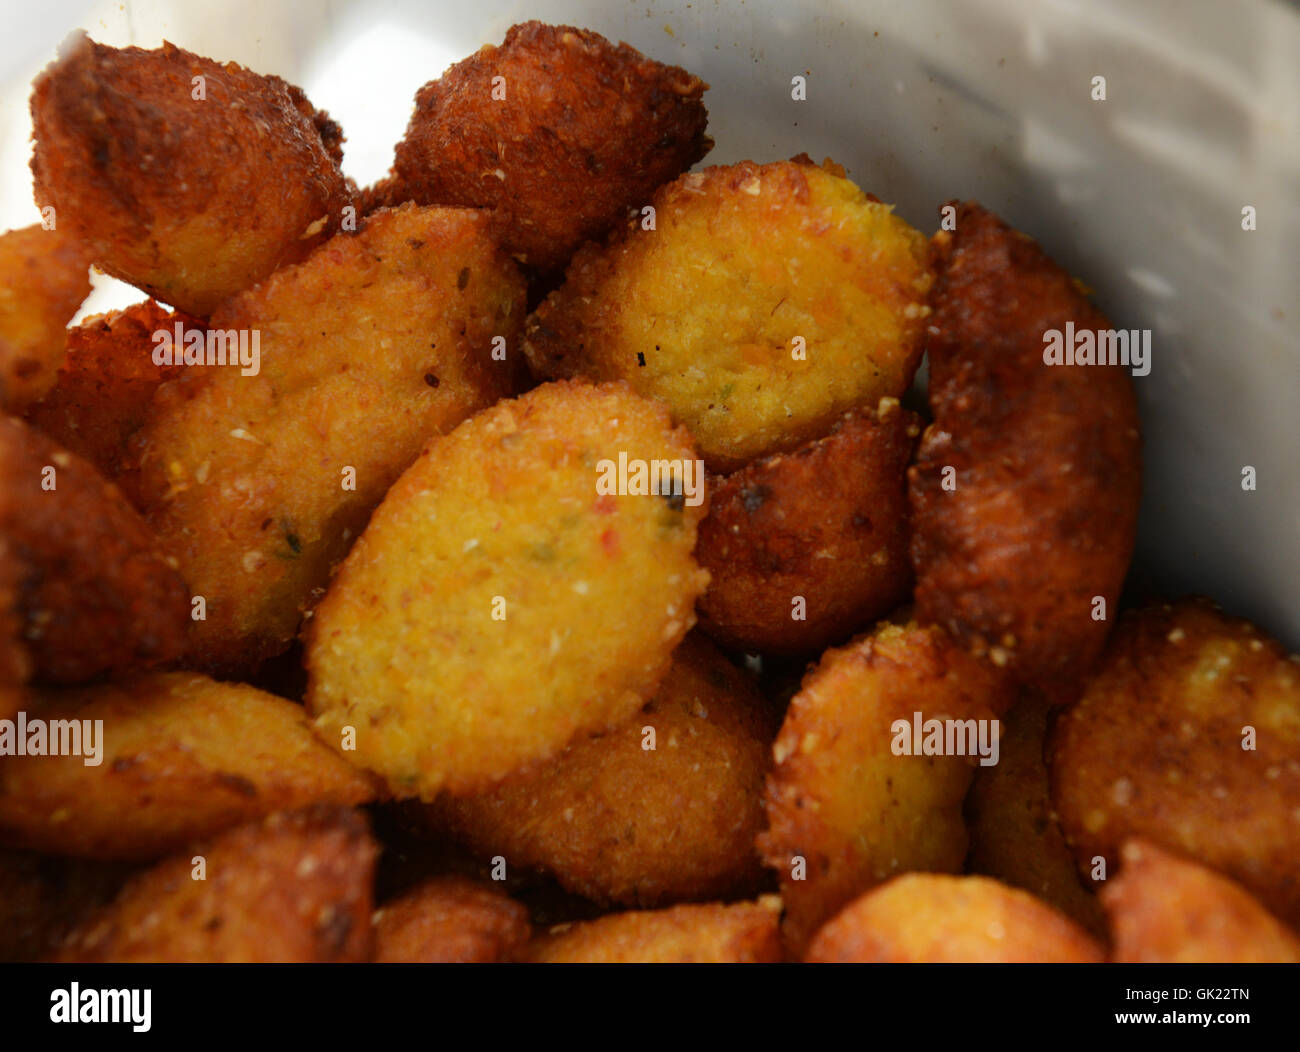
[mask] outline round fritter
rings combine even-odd
[[[1099,893],[1113,932],[1112,960],[1127,963],[1300,963],[1300,936],[1289,930],[1236,883],[1208,869],[1201,867],[1139,840],[1131,840],[1121,847],[1121,870]]]
[[[830,435],[791,452],[763,458],[711,483],[710,513],[701,525],[696,557],[711,574],[710,587],[699,605],[701,627],[721,643],[751,652],[794,654],[814,652],[857,633],[907,600],[911,583],[905,470],[921,428],[919,418],[892,399],[882,399],[878,411],[852,411],[838,421]]]
[[[165,963],[327,963],[360,962],[370,959],[372,890],[376,847],[364,812],[321,805],[299,811],[278,812],[262,820],[229,831],[208,844],[197,845],[130,879],[116,899],[77,928],[53,957],[58,962]],[[204,866],[204,879],[195,879],[199,858]]]
[[[616,46],[592,31],[532,22],[512,26],[500,47],[486,46],[419,90],[405,138],[397,145],[394,168],[397,186],[387,190],[388,199],[493,208],[495,231],[508,252],[538,271],[561,268],[584,241],[601,238],[633,207],[645,205],[655,189],[699,161],[713,144],[705,134],[707,113],[701,99],[707,85],[684,70],[651,61],[624,43]]]
[[[118,674],[175,659],[182,652],[189,615],[188,594],[163,545],[119,491],[89,464],[15,418],[0,419],[0,509],[0,534],[4,534],[19,568],[18,607],[23,623],[23,644],[31,655],[33,679],[53,683],[79,683],[102,674]]]
[[[482,857],[504,856],[508,863],[553,872],[562,886],[597,902],[647,907],[682,901],[741,898],[757,892],[764,874],[753,841],[763,822],[761,794],[776,725],[769,706],[754,684],[707,641],[693,634],[682,643],[654,697],[636,717],[603,735],[577,741],[552,761],[481,795],[443,798],[429,808],[428,820],[438,829],[450,831]]]
[[[48,231],[37,225],[0,235],[0,408],[9,413],[21,413],[53,386],[65,353],[65,327],[91,289],[88,273],[89,260],[83,248],[57,228]]]
[[[958,207],[955,232],[938,232],[932,243],[937,272],[926,346],[930,368],[929,398],[934,417],[909,475],[918,621],[942,624],[973,649],[1012,669],[1019,679],[1067,701],[1103,647],[1133,550],[1140,493],[1140,434],[1133,385],[1127,370],[1119,365],[1047,365],[1044,356],[1046,331],[1110,330],[1112,324],[1090,304],[1073,280],[1032,241],[974,202]],[[1104,617],[1094,620],[1096,596],[1105,599]]]
[[[360,804],[375,798],[373,782],[316,739],[302,707],[242,684],[217,682],[200,675],[176,672],[151,674],[116,683],[61,690],[34,690],[27,702],[26,755],[10,755],[0,760],[0,844],[90,858],[136,860],[157,858],[194,840],[275,811],[317,803]],[[52,755],[53,735],[77,748]],[[39,740],[42,754],[31,753]]]
[[[529,319],[524,351],[539,375],[624,379],[643,395],[662,398],[695,436],[711,470],[730,471],[759,455],[792,450],[825,434],[844,410],[904,394],[917,366],[929,278],[922,236],[840,174],[837,166],[816,167],[805,158],[763,165],[747,162],[686,174],[654,194],[655,228],[647,231],[638,215],[608,246],[587,245],[573,258],[564,284]]]
[[[1059,718],[1048,743],[1053,802],[1081,873],[1091,877],[1098,855],[1106,860],[1106,876],[1115,875],[1121,843],[1130,838],[1143,839],[1231,876],[1283,920],[1300,927],[1300,663],[1250,623],[1223,615],[1207,600],[1185,600],[1173,605],[1158,604],[1127,613],[1119,622],[1099,668],[1079,701]]]
[[[66,331],[67,354],[53,388],[24,415],[28,422],[95,466],[130,496],[135,492],[135,459],[130,452],[129,439],[148,421],[154,393],[162,382],[178,377],[187,367],[182,364],[154,364],[153,353],[157,345],[153,334],[163,331],[173,333],[178,323],[186,330],[205,327],[201,319],[164,309],[151,299],[127,308],[92,317]]]
[[[958,871],[968,849],[961,805],[980,757],[995,759],[996,719],[1010,704],[1010,692],[994,668],[968,655],[937,628],[883,623],[872,633],[825,654],[792,701],[774,747],[776,765],[768,780],[765,802],[769,826],[758,841],[766,861],[777,871],[786,911],[786,936],[797,953],[826,920],[864,890],[897,874],[913,870]],[[961,721],[963,755],[926,753],[927,721]],[[920,721],[922,739],[913,742],[916,720]],[[959,744],[954,732],[952,753]]]
[[[656,911],[635,911],[612,914],[590,921],[571,925],[561,925],[535,938],[529,952],[532,961],[553,963],[773,963],[783,960],[778,926],[779,901],[772,897],[754,903],[687,905]]]
[[[234,363],[189,369],[157,390],[146,423],[131,442],[140,473],[137,501],[180,567],[193,594],[205,597],[205,619],[192,622],[187,658],[198,667],[242,678],[260,660],[283,652],[371,512],[429,439],[514,391],[525,291],[516,266],[492,242],[480,211],[409,206],[372,215],[358,234],[337,236],[301,264],[281,269],[266,282],[224,304],[211,319],[211,332],[247,337],[250,361],[253,333],[258,333],[259,359],[248,369]]]
[[[97,266],[178,308],[205,317],[219,302],[267,277],[277,266],[297,260],[340,229],[352,196],[338,165],[340,132],[325,114],[316,112],[298,89],[277,78],[259,75],[232,63],[221,64],[165,43],[160,50],[112,49],[81,34],[69,39],[57,59],[34,81],[31,105],[35,144],[32,166],[37,204],[55,207],[58,225],[82,242]]]
[[[1105,931],[1098,899],[1081,883],[1071,852],[1064,839],[1051,805],[1047,768],[1042,754],[1051,706],[1041,695],[1025,691],[1002,721],[998,764],[978,769],[964,804],[970,841],[966,867],[970,872],[991,877],[1029,892],[1097,935]]]
[[[817,963],[1098,963],[1104,958],[1101,946],[1067,918],[1025,892],[984,877],[920,873],[901,876],[859,898],[817,932],[805,960]]]
[[[491,963],[521,959],[532,933],[527,909],[504,894],[477,881],[457,876],[446,876],[427,880],[384,904],[374,915],[374,961],[384,963]]]
[[[640,709],[667,670],[672,652],[694,622],[693,604],[708,582],[692,557],[699,519],[706,513],[701,473],[687,432],[672,428],[667,411],[620,386],[558,382],[484,411],[433,443],[394,485],[347,558],[311,621],[307,638],[308,700],[321,734],[348,758],[385,776],[396,795],[432,800],[442,788],[461,794],[485,789],[526,765],[550,759],[576,737],[625,723]],[[653,462],[676,465],[679,495],[636,491]],[[354,749],[341,735],[352,727]]]

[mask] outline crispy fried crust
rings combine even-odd
[[[806,961],[818,963],[1096,963],[1104,959],[1101,946],[1066,917],[1025,892],[984,877],[918,873],[901,876],[857,899],[820,930],[807,951]]]
[[[961,806],[977,761],[970,756],[896,754],[897,719],[911,727],[916,712],[925,720],[976,720],[996,718],[1010,704],[1010,694],[996,670],[964,653],[939,629],[885,624],[843,648],[827,651],[791,703],[774,748],[776,765],[768,779],[765,801],[769,827],[757,841],[767,863],[777,871],[786,911],[785,931],[791,947],[799,953],[822,924],[861,892],[901,872],[916,870],[958,871],[968,848]]]
[[[598,902],[647,907],[683,901],[742,898],[757,892],[764,874],[753,841],[763,821],[761,795],[775,724],[769,705],[751,681],[705,640],[693,634],[683,642],[654,697],[636,717],[604,735],[578,741],[548,764],[482,795],[439,799],[427,815],[435,828],[450,830],[483,857],[503,856],[512,865],[541,868],[553,873],[565,888]]]
[[[65,327],[91,289],[88,273],[89,259],[84,249],[59,229],[46,230],[36,225],[0,235],[0,409],[17,415],[42,396],[54,383],[65,352]]]
[[[1132,382],[1122,366],[1044,364],[1044,332],[1073,322],[1077,329],[1106,330],[1112,326],[1039,246],[975,203],[958,208],[955,233],[939,232],[931,243],[937,272],[926,346],[930,364],[930,401],[934,416],[909,475],[918,621],[942,624],[977,652],[989,651],[1024,680],[1062,697],[1072,694],[1103,646],[1133,549],[1140,492],[1140,435]],[[1093,620],[1095,596],[1106,600],[1105,620]],[[955,489],[944,490],[944,468],[955,468]]]
[[[124,864],[61,858],[0,849],[0,962],[29,962],[39,960],[55,950],[69,932],[116,896],[134,868]]]
[[[165,309],[151,299],[130,307],[90,318],[67,330],[67,355],[52,389],[26,413],[27,421],[77,455],[91,462],[101,473],[118,484],[130,498],[138,490],[135,459],[130,452],[129,439],[148,421],[155,392],[164,381],[176,378],[187,368],[180,364],[154,363],[155,332],[174,333],[177,323],[186,330],[204,327],[201,319]]]
[[[651,61],[624,43],[616,47],[595,32],[534,22],[512,26],[500,47],[486,46],[419,90],[406,136],[396,147],[394,170],[399,187],[388,191],[389,199],[493,208],[494,228],[506,250],[534,269],[561,268],[585,240],[602,238],[632,207],[647,204],[654,189],[699,161],[713,144],[705,134],[708,115],[700,98],[708,86],[684,70]]]
[[[521,959],[532,933],[527,909],[500,892],[478,882],[457,876],[430,879],[382,906],[374,915],[374,960],[383,963],[494,963]]]
[[[325,741],[342,748],[344,728],[355,727],[355,747],[344,756],[385,776],[395,794],[432,800],[442,788],[458,793],[481,791],[529,764],[549,760],[579,735],[611,728],[637,713],[667,670],[672,651],[693,623],[693,603],[708,581],[692,557],[698,523],[708,508],[678,496],[600,494],[601,462],[694,459],[687,432],[672,428],[666,410],[621,386],[557,383],[488,409],[432,443],[390,491],[343,565],[311,622],[306,643],[310,706]]]
[[[194,840],[276,811],[315,803],[358,804],[374,798],[373,783],[315,739],[301,707],[241,684],[221,683],[190,673],[158,673],[122,683],[68,690],[35,692],[26,708],[31,720],[78,721],[83,755],[9,755],[0,761],[0,844],[91,858],[134,860],[155,859]],[[94,731],[100,762],[93,765],[85,721],[102,721]]]
[[[846,413],[829,436],[790,452],[759,459],[731,475],[712,481],[710,514],[701,525],[696,557],[712,578],[699,607],[701,627],[723,644],[753,652],[793,654],[816,652],[867,627],[905,601],[911,584],[905,470],[921,428],[919,418],[890,399],[881,401],[880,409]]]
[[[1175,856],[1141,840],[1129,840],[1121,847],[1121,871],[1102,888],[1099,897],[1106,911],[1113,935],[1112,961],[1130,963],[1300,963],[1300,936],[1288,929],[1236,883],[1212,871]]]
[[[774,897],[754,903],[687,905],[656,911],[634,911],[607,915],[595,920],[572,925],[561,925],[535,938],[530,949],[530,960],[549,963],[770,963],[782,960],[782,949],[778,927],[779,903]]]
[[[53,683],[77,683],[105,673],[118,674],[174,659],[182,651],[189,614],[186,588],[164,557],[158,540],[117,489],[86,463],[17,419],[0,419],[0,488],[7,495],[0,503],[0,534],[6,535],[21,569],[18,606],[23,618],[24,642],[32,657],[34,678]]]
[[[606,246],[588,244],[573,258],[563,285],[529,319],[524,349],[537,375],[624,379],[643,395],[662,398],[695,436],[712,471],[732,471],[755,457],[790,450],[824,435],[845,410],[905,393],[917,365],[929,278],[922,236],[845,178],[833,164],[821,169],[800,158],[766,165],[749,162],[687,174],[655,193],[656,226],[648,231],[637,216]]]
[[[228,832],[208,845],[193,848],[132,879],[114,902],[91,918],[68,938],[54,958],[62,962],[261,963],[325,963],[366,961],[370,953],[373,867],[377,851],[364,814],[344,808],[320,807],[297,812],[283,812]],[[204,880],[194,877],[200,858],[205,869]]]
[[[1128,613],[1120,620],[1100,667],[1079,702],[1061,716],[1050,739],[1048,755],[1053,802],[1081,873],[1088,879],[1098,856],[1106,859],[1106,874],[1113,875],[1123,840],[1141,838],[1231,876],[1286,922],[1300,926],[1300,758],[1300,662],[1248,622],[1225,616],[1206,600],[1185,600],[1173,605],[1157,604]]]
[[[214,330],[260,332],[260,372],[245,376],[242,366],[213,366],[164,384],[153,399],[149,421],[132,442],[140,464],[139,502],[195,594],[206,597],[206,620],[192,622],[187,656],[194,665],[224,674],[246,675],[258,661],[284,651],[374,507],[432,434],[446,432],[473,413],[512,393],[520,361],[518,342],[525,292],[516,267],[489,239],[483,214],[462,209],[405,207],[372,215],[361,234],[336,238],[299,265],[278,271],[269,281],[224,305],[211,319]],[[504,340],[505,360],[493,360],[494,339]]]
[[[1050,800],[1048,777],[1043,751],[1051,706],[1041,695],[1026,691],[1002,721],[998,764],[978,768],[965,802],[970,845],[965,867],[973,873],[992,877],[1027,891],[1057,909],[1094,934],[1104,934],[1104,921],[1096,897],[1081,883],[1072,854],[1062,834]]]
[[[31,104],[35,144],[32,166],[37,204],[56,207],[57,223],[85,245],[97,266],[177,308],[204,317],[222,300],[268,276],[277,266],[297,260],[340,229],[351,195],[338,166],[340,134],[327,115],[315,112],[300,91],[276,77],[260,76],[233,63],[221,64],[167,44],[156,50],[110,48],[79,34],[63,45],[59,59],[35,79]],[[206,99],[196,100],[195,76],[203,76]]]

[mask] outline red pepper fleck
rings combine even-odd
[[[601,542],[607,554],[612,557],[618,556],[619,546],[617,531],[611,528],[603,532],[601,536]]]
[[[611,514],[615,511],[617,504],[616,497],[611,494],[605,494],[597,497],[594,503],[594,510],[600,514]]]

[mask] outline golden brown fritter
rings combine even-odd
[[[652,908],[674,902],[740,898],[755,894],[763,882],[763,869],[753,842],[763,822],[761,795],[776,726],[769,706],[750,679],[703,638],[693,634],[683,641],[654,697],[638,715],[606,734],[577,741],[554,760],[481,795],[442,798],[427,810],[433,828],[451,831],[481,857],[503,856],[509,865],[543,869],[554,874],[563,887],[600,903]]]
[[[731,475],[712,480],[710,513],[701,525],[696,557],[710,573],[710,586],[699,605],[701,627],[721,643],[751,652],[804,655],[851,636],[907,601],[912,578],[908,550],[908,518],[905,472],[921,428],[919,418],[892,399],[883,399],[878,410],[853,411],[837,422],[830,435],[793,451],[757,460]]]
[[[351,760],[384,776],[395,795],[432,800],[441,789],[460,794],[484,790],[512,773],[555,756],[575,738],[625,723],[642,707],[667,670],[672,652],[694,622],[693,604],[708,582],[692,557],[698,523],[707,510],[702,490],[670,496],[637,492],[635,464],[674,463],[701,483],[688,433],[672,427],[665,407],[636,396],[624,385],[565,383],[544,385],[515,400],[501,402],[433,442],[392,488],[337,574],[308,627],[306,654],[310,680],[307,700],[322,737]],[[601,492],[602,480],[625,483],[625,493]],[[626,476],[615,480],[616,464],[628,464]]]
[[[1088,879],[1104,857],[1106,878],[1114,875],[1123,841],[1137,837],[1213,868],[1238,881],[1278,917],[1300,926],[1300,662],[1249,622],[1225,616],[1206,600],[1185,600],[1175,604],[1155,604],[1123,615],[1099,667],[1080,700],[1058,719],[1047,748],[1053,801],[1081,874]]]
[[[189,615],[188,592],[157,538],[118,490],[87,463],[15,418],[0,419],[0,533],[6,536],[21,570],[18,607],[23,619],[23,641],[32,658],[34,679],[55,683],[78,683],[103,674],[119,674],[174,659],[182,652]]]
[[[335,238],[302,263],[279,271],[263,284],[224,304],[210,320],[213,331],[245,334],[259,333],[260,359],[254,376],[234,364],[191,371],[160,387],[131,448],[140,465],[139,503],[196,595],[204,596],[206,619],[192,623],[187,658],[201,668],[244,676],[261,660],[283,652],[376,505],[429,439],[514,391],[525,290],[514,263],[489,239],[485,215],[464,209],[406,207],[373,215],[359,234]]]
[[[0,235],[0,409],[18,415],[52,387],[65,352],[65,328],[91,289],[88,273],[89,259],[83,247],[57,228],[48,230],[36,225]]]
[[[1141,840],[1129,840],[1122,846],[1120,874],[1107,882],[1098,895],[1109,919],[1114,941],[1112,960],[1127,963],[1300,963],[1300,937],[1276,919],[1238,884],[1208,869],[1175,856]]]
[[[427,880],[383,905],[373,916],[375,961],[383,963],[494,963],[521,959],[532,933],[527,909],[504,894],[477,881],[455,876]]]
[[[918,713],[924,735],[926,721],[964,720],[961,733],[980,732],[976,721],[992,721],[1008,707],[1011,695],[996,670],[965,653],[938,628],[885,623],[844,647],[827,651],[792,701],[774,747],[776,765],[768,780],[765,802],[769,826],[758,841],[766,862],[777,871],[786,911],[785,935],[798,954],[818,928],[857,895],[897,874],[914,870],[958,871],[968,849],[961,805],[978,761],[979,738],[962,739],[967,755],[925,755],[924,740],[904,743],[897,720],[910,737]],[[985,724],[985,745],[992,747],[992,724]]]
[[[701,159],[713,145],[706,135],[707,113],[701,99],[707,85],[682,69],[653,62],[624,43],[616,47],[595,32],[533,21],[511,27],[500,47],[486,46],[419,90],[405,138],[397,145],[394,167],[397,187],[388,190],[389,200],[493,208],[493,228],[506,250],[531,268],[544,271],[562,267],[584,241],[601,238],[622,219],[629,208],[647,204],[653,191]]]
[[[808,950],[806,961],[818,963],[1095,963],[1103,960],[1102,946],[1064,916],[1027,893],[984,877],[919,873],[900,876],[858,898],[819,931]]]
[[[943,625],[974,650],[1008,666],[1021,680],[1063,698],[1074,692],[1103,647],[1132,553],[1140,492],[1140,435],[1132,381],[1121,365],[1047,365],[1043,358],[1047,330],[1109,330],[1112,325],[1037,244],[974,202],[958,207],[955,232],[938,232],[932,246],[937,273],[926,347],[930,365],[930,402],[934,416],[909,475],[918,621]],[[1104,619],[1094,620],[1095,596],[1105,599]]]
[[[262,76],[232,63],[221,64],[165,43],[160,50],[113,49],[79,34],[66,41],[58,58],[34,82],[31,104],[35,144],[32,166],[37,204],[55,207],[58,225],[83,244],[97,266],[179,309],[206,317],[221,301],[267,277],[276,267],[298,260],[343,228],[344,208],[354,203],[338,164],[341,135],[325,113],[316,113],[299,90],[275,77]]]
[[[54,958],[61,962],[259,963],[326,963],[366,961],[370,953],[373,867],[377,849],[363,813],[343,808],[321,807],[281,813],[229,831],[209,844],[196,846],[131,879],[115,901],[89,919],[66,940]],[[194,877],[201,858],[205,879]]]
[[[276,811],[318,803],[359,804],[375,798],[375,784],[315,739],[302,707],[241,684],[217,682],[194,673],[155,673],[119,683],[73,689],[34,691],[25,707],[29,719],[46,721],[46,751],[57,720],[82,745],[80,754],[8,756],[0,760],[0,844],[90,858],[140,860],[159,858],[191,841]]]
[[[131,307],[90,318],[67,330],[67,354],[53,388],[25,414],[27,421],[72,452],[90,461],[99,471],[119,485],[130,498],[137,489],[134,458],[129,449],[129,439],[148,421],[155,392],[164,381],[175,378],[188,367],[181,364],[154,364],[154,351],[161,345],[153,339],[156,332],[174,333],[177,323],[185,330],[205,328],[201,319],[164,309],[151,299]]]
[[[778,926],[779,900],[769,896],[754,903],[686,905],[655,911],[634,911],[612,914],[584,923],[558,926],[535,938],[530,949],[530,960],[551,963],[769,963],[782,961],[782,950]]]
[[[920,358],[925,296],[930,284],[922,236],[847,179],[831,161],[821,169],[803,157],[762,166],[749,162],[687,174],[654,194],[655,228],[647,231],[636,217],[606,246],[587,244],[573,259],[563,284],[529,319],[524,349],[537,375],[623,379],[644,396],[662,398],[694,435],[711,470],[728,472],[761,455],[789,451],[826,434],[843,411],[905,393]]]
[[[966,866],[970,872],[992,877],[1025,890],[1054,907],[1094,934],[1103,935],[1105,926],[1098,900],[1081,882],[1071,852],[1064,839],[1051,804],[1047,769],[1042,752],[1051,709],[1050,702],[1034,692],[1024,692],[1002,721],[998,764],[978,769],[964,804],[970,840]]]
[[[24,852],[0,850],[0,962],[29,962],[38,960],[53,952],[71,930],[115,897],[135,867],[123,864],[45,856]]]

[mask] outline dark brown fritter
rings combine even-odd
[[[869,626],[906,600],[911,582],[905,473],[920,427],[920,419],[888,398],[879,409],[846,413],[829,436],[790,452],[762,458],[727,476],[710,480],[710,512],[701,525],[696,557],[711,576],[709,589],[698,603],[702,629],[722,643],[752,652],[798,654],[816,652]],[[804,620],[794,620],[796,596],[803,599]]]
[[[89,261],[82,246],[57,229],[45,230],[39,224],[0,235],[0,409],[17,415],[52,387],[65,352],[65,327],[91,289],[88,273]]]
[[[1044,332],[1074,323],[1076,330],[1112,328],[1063,270],[1034,242],[976,203],[958,207],[955,233],[939,232],[932,242],[937,271],[929,321],[930,401],[935,420],[923,436],[917,463],[910,471],[917,620],[942,624],[977,652],[987,652],[1023,680],[1059,697],[1074,690],[1103,647],[1134,545],[1140,489],[1140,435],[1132,381],[1122,366],[1051,366],[1044,363]],[[1093,598],[1106,599],[1106,620],[1093,620]],[[943,468],[955,468],[955,490],[943,490]]]
[[[201,319],[164,309],[151,299],[131,307],[90,318],[67,331],[67,356],[52,390],[26,413],[27,421],[72,452],[86,459],[133,498],[136,490],[134,460],[128,440],[148,421],[154,395],[161,384],[185,371],[184,365],[155,365],[153,333],[165,330],[171,333],[178,322],[187,330],[204,327]],[[195,372],[207,367],[191,366]]]
[[[20,421],[8,417],[0,421],[0,488],[8,495],[0,504],[0,533],[6,534],[23,569],[19,587],[19,607],[24,621],[24,639],[33,659],[33,679],[52,683],[75,684],[105,673],[117,674],[177,658],[183,649],[189,617],[189,593],[161,551],[156,537],[114,484],[107,482],[92,466]]]
[[[79,34],[64,44],[59,59],[35,79],[31,104],[35,144],[32,166],[37,204],[55,206],[58,224],[82,242],[97,266],[178,308],[204,317],[223,300],[265,278],[279,265],[298,260],[339,230],[351,194],[337,163],[341,134],[325,113],[316,113],[299,90],[276,77],[261,76],[233,63],[220,64],[165,43],[161,49],[110,48]],[[195,99],[195,76],[203,76],[205,99]]]
[[[1081,874],[1087,879],[1099,870],[1097,858],[1106,859],[1105,878],[1114,877],[1124,841],[1137,837],[1234,878],[1282,920],[1300,926],[1300,662],[1249,622],[1225,616],[1206,600],[1186,600],[1173,604],[1157,604],[1126,613],[1119,621],[1098,670],[1078,702],[1060,716],[1047,743],[1052,799]]]
[[[561,268],[584,241],[602,238],[631,207],[646,204],[655,188],[680,174],[705,155],[712,145],[705,133],[707,113],[701,99],[707,85],[682,69],[655,63],[624,43],[615,46],[595,32],[532,21],[511,27],[501,46],[486,46],[420,89],[406,136],[397,146],[394,171],[402,186],[400,201],[493,207],[495,228],[505,249],[535,270]],[[494,78],[497,87],[506,97],[493,99]]]
[[[374,914],[374,961],[385,963],[490,963],[519,960],[532,936],[528,910],[501,892],[478,881],[458,876],[445,876],[428,880],[386,903]]]
[[[115,897],[134,868],[127,864],[63,858],[18,851],[0,850],[0,962],[27,962],[39,960],[54,951],[71,930]]]
[[[265,963],[329,963],[366,961],[370,954],[373,868],[377,850],[363,812],[324,806],[293,812],[279,812],[262,821],[234,829],[210,843],[186,851],[131,879],[118,897],[69,936],[54,958],[62,962]],[[202,857],[206,878],[194,879],[196,855]]]

